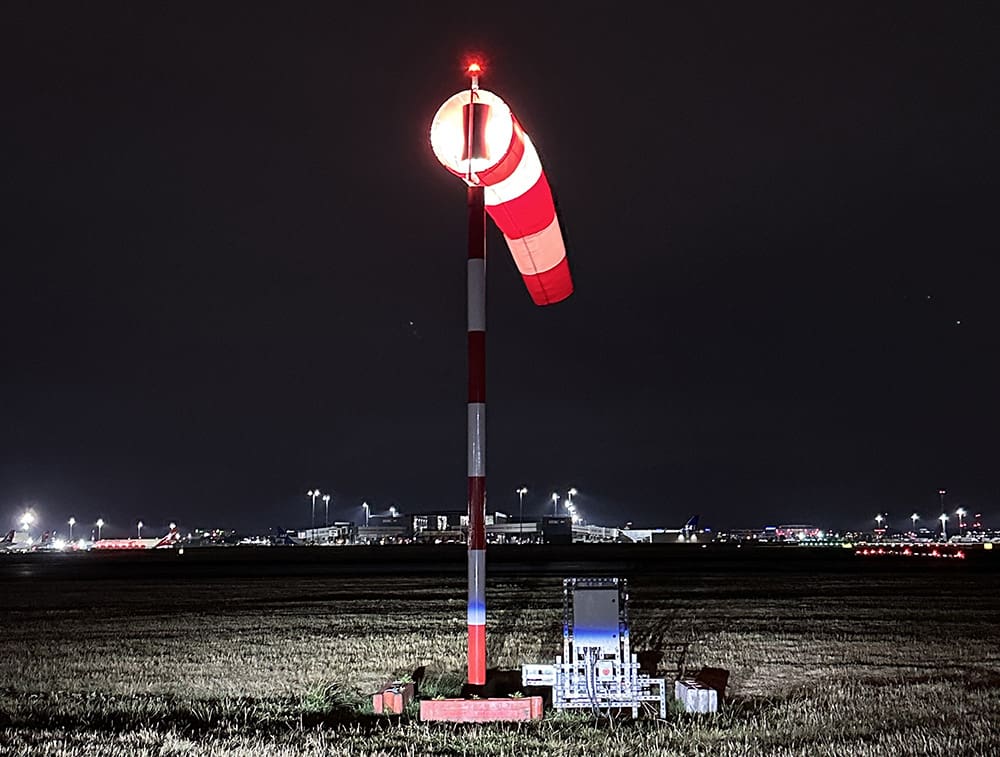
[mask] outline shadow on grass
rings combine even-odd
[[[729,719],[735,720],[768,714],[776,709],[786,701],[783,697],[773,696],[762,696],[734,695],[726,698],[724,703],[720,703],[720,711],[726,714]]]
[[[876,664],[866,666],[866,669],[874,672],[859,679],[866,685],[874,687],[888,687],[904,685],[933,684],[953,684],[958,685],[969,691],[1000,689],[1000,673],[992,668],[976,665],[953,665],[943,669],[928,668],[926,672],[891,675],[878,674],[879,668],[899,668],[889,664],[882,666]]]
[[[386,717],[365,709],[365,701],[355,695],[343,694],[337,686],[328,686],[324,692],[308,695],[302,699],[260,700],[247,697],[212,700],[183,700],[168,696],[136,695],[120,696],[90,693],[27,693],[9,689],[3,691],[0,706],[0,728],[72,730],[86,729],[112,733],[127,733],[143,728],[177,732],[192,736],[214,733],[233,733],[263,735],[324,726],[334,727],[349,725],[367,730],[377,730],[388,722]]]

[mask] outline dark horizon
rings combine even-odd
[[[246,530],[309,525],[309,488],[334,494],[330,517],[359,517],[361,501],[413,511],[465,507],[465,189],[436,163],[426,137],[435,109],[462,86],[464,55],[483,50],[488,66],[481,85],[504,96],[537,145],[556,198],[577,292],[567,301],[544,309],[533,306],[496,228],[489,228],[487,509],[518,513],[517,487],[526,486],[525,512],[548,512],[550,492],[577,488],[579,510],[589,522],[678,526],[696,512],[704,524],[740,527],[796,522],[861,529],[880,511],[905,522],[914,510],[929,520],[940,512],[937,492],[994,526],[1000,519],[996,432],[1000,425],[996,223],[1000,64],[994,52],[997,10],[908,3],[879,7],[636,7],[597,17],[552,5],[486,22],[445,3],[428,10],[401,3],[362,8],[106,10],[59,3],[5,10],[4,108],[0,296],[5,361],[0,386],[0,521],[10,528],[27,505],[49,526],[100,517],[126,534],[137,520]]]

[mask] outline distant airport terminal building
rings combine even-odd
[[[300,530],[295,535],[302,543],[328,544],[453,543],[465,543],[468,531],[468,514],[464,511],[439,511],[411,514],[404,514],[394,508],[388,512],[370,515],[363,524],[341,522],[333,525]],[[499,511],[486,516],[486,536],[489,543],[544,543],[553,544],[579,542],[622,541],[641,541],[641,538],[631,539],[623,529],[576,523],[568,515],[546,516],[521,522],[512,519],[505,513]]]

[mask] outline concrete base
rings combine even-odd
[[[407,705],[412,699],[414,695],[414,683],[391,682],[386,684],[372,696],[373,711],[377,714],[402,714]]]
[[[425,721],[468,722],[521,721],[540,719],[543,713],[542,696],[530,697],[471,699],[439,699],[421,700],[420,705],[420,720]]]
[[[718,711],[718,694],[716,690],[703,683],[690,679],[675,681],[675,698],[682,702],[687,713],[714,713]]]

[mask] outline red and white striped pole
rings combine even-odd
[[[483,186],[470,186],[467,191],[468,205],[468,386],[468,683],[484,685],[486,676],[485,521],[486,478],[485,473],[485,422],[486,406],[485,351],[486,324],[485,315],[485,214]]]
[[[469,354],[468,405],[468,683],[481,686],[486,680],[485,537],[485,213],[489,212],[507,240],[508,246],[535,304],[550,305],[571,296],[573,288],[561,232],[550,189],[534,146],[501,98],[479,87],[480,64],[473,62],[466,68],[471,80],[470,90],[454,94],[439,108],[431,124],[431,145],[436,157],[449,172],[466,180],[468,209],[468,350]]]
[[[468,684],[481,685],[486,683],[485,520],[486,478],[485,473],[485,448],[486,375],[485,352],[486,320],[485,296],[486,284],[486,231],[484,186],[471,182],[471,158],[478,150],[475,99],[478,82],[478,69],[469,71],[472,77],[466,129],[466,151],[469,158],[469,185],[467,190],[468,224],[467,299],[468,345],[468,595],[467,612],[468,634]]]

